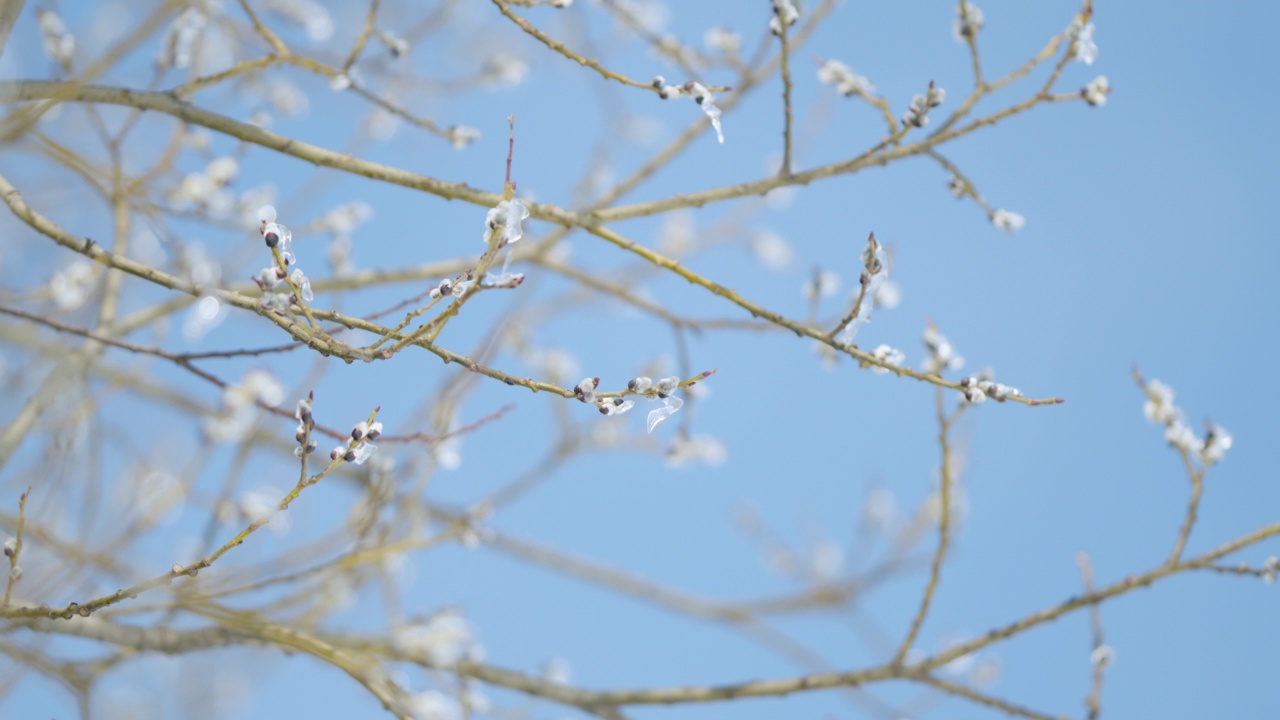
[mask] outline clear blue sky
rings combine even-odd
[[[736,212],[789,240],[796,256],[787,270],[766,269],[735,240],[686,261],[688,266],[791,318],[808,313],[800,288],[816,265],[838,272],[849,289],[866,234],[872,231],[892,249],[902,304],[877,313],[858,341],[900,347],[913,367],[922,361],[921,330],[934,320],[975,371],[988,366],[1030,396],[1062,396],[1065,405],[1037,408],[987,402],[958,424],[967,510],[918,646],[932,652],[949,638],[973,636],[1080,593],[1076,553],[1089,552],[1102,585],[1158,565],[1171,549],[1190,491],[1179,461],[1144,417],[1131,366],[1172,385],[1197,430],[1206,415],[1232,431],[1236,445],[1211,473],[1188,554],[1197,554],[1277,519],[1280,495],[1270,454],[1280,393],[1267,370],[1280,320],[1279,253],[1271,210],[1280,146],[1267,121],[1275,112],[1272,39],[1280,11],[1273,3],[1103,2],[1096,7],[1098,61],[1068,65],[1059,88],[1070,91],[1105,73],[1115,90],[1102,109],[1075,103],[1040,108],[944,147],[991,204],[1026,215],[1026,227],[1013,235],[997,231],[975,205],[949,196],[946,172],[925,158],[817,182],[784,207],[724,203],[693,212],[700,230]],[[558,471],[538,491],[495,516],[492,526],[710,598],[732,600],[776,595],[796,586],[773,572],[733,523],[736,510],[747,503],[781,536],[803,550],[826,536],[847,546],[868,493],[888,488],[905,510],[926,496],[939,463],[931,386],[862,371],[848,361],[826,370],[807,341],[779,333],[727,332],[690,338],[692,369],[718,368],[709,393],[645,439],[640,411],[608,421],[573,403],[577,423],[617,422],[648,451],[584,456]],[[467,2],[465,30],[414,48],[411,60],[425,78],[463,78],[497,47],[528,60],[527,82],[414,105],[440,123],[477,126],[485,137],[463,152],[405,126],[391,141],[357,148],[367,158],[494,191],[501,190],[507,114],[517,116],[514,178],[540,201],[569,206],[585,166],[607,166],[621,176],[699,115],[688,100],[664,103],[584,71],[517,32],[489,3]],[[448,547],[409,556],[414,581],[403,600],[409,614],[461,607],[495,664],[533,672],[554,655],[571,661],[574,683],[594,688],[717,683],[795,675],[807,669],[721,625],[695,620],[482,548]],[[1279,588],[1249,577],[1185,575],[1103,605],[1105,636],[1118,653],[1102,694],[1104,717],[1265,718],[1273,707]],[[882,137],[879,115],[817,83],[812,56],[839,58],[870,78],[897,113],[932,80],[949,91],[947,111],[971,86],[968,54],[951,36],[952,2],[843,3],[795,60],[798,168],[849,158]],[[245,186],[269,179],[282,189],[281,220],[312,218],[340,201],[365,200],[377,214],[353,236],[359,267],[394,267],[477,252],[484,209],[327,173],[316,187],[312,168],[256,148],[243,164]],[[228,717],[373,716],[378,707],[354,682],[306,658],[250,651],[172,659],[152,658],[117,672],[114,693],[172,692],[196,673],[223,673],[250,686]],[[461,468],[434,477],[427,496],[442,503],[469,503],[506,484],[544,452],[554,400],[485,381],[460,410],[464,422],[515,402],[515,411],[463,440]],[[725,145],[708,129],[686,154],[624,200],[630,202],[757,178],[781,146],[780,82],[775,78],[724,117]],[[1079,612],[983,652],[1003,663],[994,693],[1051,714],[1081,715],[1091,671],[1088,614]],[[918,569],[867,593],[849,615],[801,615],[776,623],[836,670],[879,663],[906,630],[927,576]],[[572,352],[584,372],[618,388],[652,357],[677,353],[670,330],[609,300],[537,329],[535,342]],[[418,405],[454,371],[422,353],[373,366],[332,367],[315,387],[327,419],[338,426],[381,402],[389,432],[426,431]],[[981,43],[987,75],[998,76],[1034,55],[1078,10],[1071,0],[1037,3],[987,0]],[[572,41],[585,21],[595,35],[587,53],[633,78],[683,79],[587,1],[567,10],[525,11],[551,34]],[[628,711],[633,718],[879,717],[837,691],[772,700]],[[342,151],[366,105],[301,72],[284,72],[312,95],[306,118],[279,119],[272,129]],[[671,3],[667,30],[694,44],[714,24],[742,31],[750,50],[768,17],[767,1]],[[254,544],[294,541],[338,524],[356,495],[337,484],[313,489],[291,510],[294,535],[254,537]],[[443,339],[466,351],[506,305],[558,298],[564,282],[531,275],[515,300],[498,296]],[[668,468],[660,453],[687,415],[692,433],[720,438],[729,452],[724,465]],[[645,289],[691,317],[744,317],[742,310],[670,278],[658,278]],[[5,717],[71,716],[68,696],[32,679],[0,706]],[[6,77],[48,75],[29,6],[5,57]],[[263,261],[231,230],[189,229],[242,277]],[[592,270],[636,267],[617,250],[579,232],[568,239],[572,261]],[[601,102],[658,124],[658,146],[625,142]],[[251,318],[234,320],[207,337],[208,348],[249,345],[271,337]],[[371,311],[423,287],[395,286],[341,301],[349,312]],[[1044,79],[1043,69],[979,105],[979,114],[1022,100]],[[872,687],[869,695],[913,715],[921,694],[915,687]],[[7,257],[67,258],[9,242],[5,246],[4,282],[28,285]],[[661,221],[641,218],[615,228],[646,246],[658,243]],[[75,231],[89,235],[102,213],[45,207]],[[355,2],[341,8],[334,48],[346,48],[362,17]],[[963,701],[948,700],[921,717],[996,717]],[[194,102],[244,118],[247,106],[215,91]],[[309,366],[293,359],[257,362],[298,383]],[[1257,565],[1280,549],[1274,540],[1231,558]],[[198,536],[206,517],[192,508],[171,532]],[[529,706],[533,718],[575,717],[550,703]],[[297,251],[319,268],[322,248],[300,236]],[[255,457],[253,467],[287,476],[287,462]],[[423,11],[384,2],[405,27]],[[72,30],[105,10],[75,8]],[[8,491],[28,482],[10,468],[1,477]],[[519,358],[503,352],[494,363],[522,373]],[[141,84],[134,71],[106,78],[108,84]],[[368,623],[359,606],[341,619],[356,628]],[[916,555],[933,552],[932,529]],[[171,441],[194,446],[195,431]]]

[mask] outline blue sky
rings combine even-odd
[[[1101,585],[1157,566],[1170,552],[1190,487],[1160,428],[1145,422],[1130,367],[1170,384],[1195,427],[1207,416],[1231,430],[1236,444],[1210,475],[1188,554],[1198,554],[1275,520],[1280,497],[1268,451],[1280,394],[1266,369],[1280,308],[1272,271],[1280,262],[1268,199],[1280,155],[1270,118],[1270,36],[1280,17],[1274,4],[1098,3],[1096,64],[1068,64],[1058,89],[1069,92],[1104,73],[1115,89],[1102,109],[1074,103],[1042,107],[942,147],[992,205],[1026,215],[1026,227],[1013,235],[997,231],[975,205],[949,196],[946,172],[924,157],[816,182],[786,204],[751,200],[710,205],[691,214],[700,234],[738,213],[790,242],[795,260],[783,271],[762,266],[737,234],[684,264],[791,318],[809,312],[799,289],[817,266],[840,273],[848,290],[868,231],[892,249],[902,305],[878,312],[858,342],[895,345],[918,367],[924,325],[933,320],[977,371],[988,366],[1029,396],[1066,398],[1054,407],[985,403],[957,424],[967,509],[918,646],[931,653],[950,639],[974,636],[1080,593],[1076,553],[1089,552]],[[708,394],[645,438],[639,412],[606,421],[585,407],[483,381],[458,410],[464,423],[514,402],[515,410],[463,440],[461,468],[433,477],[427,499],[461,506],[505,485],[547,450],[557,402],[584,428],[617,422],[629,438],[626,450],[575,457],[532,493],[491,519],[496,532],[537,541],[710,599],[749,599],[796,590],[734,525],[735,512],[750,505],[774,533],[803,550],[828,537],[874,564],[885,544],[849,547],[869,493],[886,488],[908,510],[928,494],[939,461],[931,386],[862,371],[849,361],[827,370],[808,342],[786,334],[727,331],[688,338],[692,370],[719,368]],[[414,102],[439,123],[477,126],[485,137],[462,152],[406,126],[392,140],[358,146],[360,156],[493,191],[501,190],[507,114],[518,123],[513,177],[539,201],[569,206],[585,168],[606,166],[621,177],[700,115],[695,106],[609,83],[534,44],[485,3],[464,3],[460,31],[415,47],[411,61],[424,78],[465,77],[497,47],[529,61],[527,83]],[[408,556],[412,581],[401,599],[408,615],[457,606],[475,626],[492,663],[533,672],[552,656],[570,660],[575,684],[593,688],[710,684],[795,675],[808,669],[724,626],[686,617],[485,548],[446,547]],[[1106,640],[1118,653],[1102,694],[1104,717],[1262,717],[1271,706],[1277,589],[1251,577],[1185,574],[1102,606]],[[932,80],[949,91],[945,112],[971,87],[968,53],[951,36],[950,2],[843,3],[795,59],[798,168],[854,156],[884,134],[878,113],[817,83],[812,56],[841,59],[871,79],[898,114]],[[256,148],[241,163],[246,186],[268,179],[281,189],[281,220],[307,219],[349,199],[370,202],[376,214],[352,236],[359,267],[395,267],[476,253],[484,210],[325,171]],[[101,696],[159,692],[149,681],[207,671],[247,686],[228,717],[376,714],[377,705],[347,678],[306,658],[257,651],[143,660],[116,673]],[[758,178],[781,148],[781,84],[775,77],[724,117],[725,145],[708,129],[685,154],[621,201],[640,201]],[[1088,614],[1079,612],[982,652],[1003,668],[990,692],[1053,715],[1081,713],[1090,678]],[[849,612],[784,617],[776,625],[838,670],[878,664],[905,633],[927,576],[918,562],[913,570],[866,593]],[[585,307],[534,328],[532,342],[572,353],[583,371],[615,389],[654,358],[678,353],[670,328],[597,296]],[[315,388],[331,425],[361,417],[377,403],[391,432],[430,432],[425,404],[454,370],[420,352],[350,368],[331,361]],[[633,718],[877,717],[880,702],[912,716],[921,709],[919,688],[889,684],[852,700],[838,691],[707,706],[632,709]],[[987,0],[980,46],[989,77],[1022,64],[1070,21],[1076,5]],[[607,66],[639,79],[680,76],[583,1],[566,10],[525,13],[555,36],[576,39]],[[272,129],[341,150],[367,109],[358,99],[329,92],[322,79],[282,70],[313,98],[306,118],[279,119]],[[667,30],[695,45],[713,24],[741,31],[750,50],[768,18],[767,2],[671,3]],[[530,278],[513,298],[492,293],[441,338],[465,352],[504,314],[563,297],[565,282],[524,267]],[[292,535],[254,537],[262,545],[317,536],[341,521],[357,494],[338,484],[313,488],[291,509]],[[56,204],[65,198],[25,156],[5,172],[38,184],[28,197],[75,232],[91,234],[103,211]],[[644,291],[688,316],[744,318],[742,310],[676,278],[655,276]],[[253,235],[193,224],[180,231],[222,254],[229,277],[243,277],[263,262]],[[724,442],[727,462],[670,469],[661,457],[679,426]],[[1,714],[69,716],[74,707],[47,683],[32,678],[0,705]],[[636,262],[579,232],[566,240],[572,262],[594,273],[635,272]],[[3,280],[13,288],[33,283],[10,258],[52,269],[68,259],[26,237],[4,244]],[[24,17],[5,57],[6,77],[46,77],[32,17]],[[280,341],[255,318],[235,318],[205,338],[203,349]],[[424,289],[413,283],[333,299],[345,312],[368,312]],[[301,384],[311,362],[293,358],[218,366],[228,376],[259,365]],[[1025,98],[1044,79],[1044,68],[978,105],[980,115]],[[651,248],[660,243],[660,217],[621,222],[614,229]],[[644,146],[619,138],[622,114],[653,122],[660,142]],[[6,490],[27,485],[37,455],[19,456],[0,476]],[[244,118],[247,104],[217,89],[194,103]],[[366,591],[334,627],[363,627],[378,597]],[[165,538],[199,535],[208,515],[192,505]],[[358,27],[358,7],[333,4],[341,49]],[[984,716],[965,701],[945,700],[920,717]],[[121,400],[111,410],[150,428],[167,420]],[[234,451],[216,451],[201,485],[215,490]],[[1230,558],[1256,565],[1280,550],[1274,539]],[[250,459],[251,474],[271,476],[289,463],[261,453]],[[139,85],[147,53],[105,83]],[[321,275],[320,243],[300,236],[298,254]],[[196,447],[200,436],[190,428],[162,434],[176,449]],[[422,11],[387,2],[388,22],[410,24]],[[535,719],[575,715],[550,704],[526,704]],[[250,563],[271,551],[249,544],[226,563]],[[67,9],[73,31],[103,10]],[[142,548],[166,568],[169,544]],[[494,364],[529,373],[508,350]],[[823,317],[839,314],[844,291],[823,306]],[[912,557],[928,557],[935,539],[931,530]],[[157,377],[184,384],[181,373],[156,366]],[[164,716],[185,712],[170,698]],[[146,119],[167,134],[169,119]]]

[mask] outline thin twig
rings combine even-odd
[[[23,547],[23,533],[25,525],[25,505],[32,488],[28,487],[26,491],[20,496],[19,507],[15,536],[15,544],[11,552],[6,552],[9,557],[9,569],[3,601],[0,605],[0,609],[6,609],[10,606],[13,588],[17,581],[21,572],[19,562],[21,551]]]
[[[948,415],[945,408],[945,397],[939,388],[935,393],[936,417],[939,427],[938,441],[941,452],[941,463],[939,483],[939,507],[938,514],[939,542],[931,564],[929,579],[918,609],[913,619],[909,630],[894,656],[891,665],[901,665],[914,644],[927,614],[940,579],[941,569],[950,540],[951,504],[951,491],[954,480],[949,437],[949,428],[965,407],[962,403],[952,414]]]

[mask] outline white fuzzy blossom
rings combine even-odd
[[[310,226],[314,231],[331,233],[337,235],[345,235],[351,233],[361,224],[372,218],[374,209],[368,203],[361,201],[353,201],[336,206],[314,221]]]
[[[728,450],[724,443],[715,437],[699,435],[688,437],[678,436],[667,454],[666,463],[671,467],[679,467],[692,463],[702,463],[709,466],[720,466],[727,460]]]
[[[836,295],[841,286],[841,279],[834,271],[820,270],[815,273],[813,277],[802,286],[802,293],[807,300],[811,302]]]
[[[789,27],[797,22],[799,16],[799,12],[792,0],[773,0],[774,16],[770,19],[769,26],[770,30],[776,35],[780,35],[784,26]]]
[[[1175,447],[1188,452],[1194,452],[1201,443],[1190,427],[1179,419],[1166,426],[1165,437],[1166,442]]]
[[[972,404],[978,404],[989,398],[1002,402],[1008,399],[1022,396],[1021,391],[1017,388],[995,382],[992,378],[993,373],[988,369],[978,376],[973,376],[962,379],[959,383],[965,395],[966,400]]]
[[[945,100],[945,89],[934,87],[931,82],[926,95],[918,94],[914,95],[907,110],[902,116],[902,120],[905,125],[921,128],[925,127],[929,120],[927,113],[931,108],[941,105]]]
[[[892,491],[885,488],[878,488],[869,494],[862,508],[861,521],[868,530],[875,532],[888,532],[898,520],[897,500]]]
[[[1175,394],[1173,389],[1163,382],[1154,379],[1144,383],[1144,389],[1147,395],[1147,399],[1143,406],[1143,412],[1146,419],[1150,422],[1160,424],[1169,424],[1176,420],[1179,412],[1177,407],[1174,403]]]
[[[964,364],[964,358],[957,353],[947,338],[938,331],[934,326],[930,325],[924,330],[923,339],[928,355],[923,366],[924,372],[931,374],[940,374],[947,370],[957,370],[962,368]]]
[[[69,65],[74,55],[76,45],[74,36],[70,34],[60,16],[51,10],[41,8],[37,13],[38,24],[42,35],[44,52],[50,58],[63,65]]]
[[[739,52],[741,48],[741,35],[727,28],[718,26],[708,29],[704,34],[703,41],[706,46],[715,51],[731,55]]]
[[[1280,574],[1280,557],[1272,556],[1265,561],[1263,566],[1261,575],[1264,581],[1268,584],[1273,584],[1276,580],[1278,574]]]
[[[78,258],[65,268],[54,275],[50,282],[50,293],[55,304],[60,310],[67,311],[74,310],[82,306],[88,298],[94,278],[92,262],[82,258]]]
[[[226,319],[227,315],[225,306],[218,297],[211,295],[205,295],[191,307],[184,319],[182,331],[183,339],[189,343],[197,342]]]
[[[449,128],[447,132],[447,137],[453,148],[459,150],[464,148],[480,139],[482,135],[478,129],[462,125],[454,125]]]
[[[1114,663],[1116,654],[1113,648],[1108,645],[1099,645],[1090,653],[1090,660],[1093,665],[1098,668],[1105,668]]]
[[[995,209],[991,215],[991,221],[996,228],[1008,233],[1012,233],[1021,229],[1025,224],[1025,217],[1018,213],[1002,209]]]
[[[325,42],[334,35],[334,24],[333,17],[325,6],[316,0],[263,0],[263,6],[286,20],[303,28],[309,40],[316,42]]]
[[[288,515],[278,507],[279,501],[284,497],[284,493],[273,487],[265,486],[243,493],[238,499],[236,507],[242,517],[247,521],[254,524],[265,524],[269,530],[279,535],[287,534],[291,526]]]
[[[695,214],[687,209],[680,209],[665,215],[662,220],[657,243],[659,251],[668,256],[678,257],[686,254],[693,249],[698,237]]]
[[[205,25],[208,17],[196,6],[188,6],[168,27],[164,36],[161,49],[156,59],[156,65],[161,69],[175,68],[182,69],[189,67],[192,57],[192,51],[196,38]]]
[[[379,35],[390,53],[394,58],[399,59],[407,57],[410,51],[410,44],[408,40],[385,31],[380,31]]]
[[[902,351],[887,345],[882,344],[878,346],[873,350],[872,355],[877,359],[889,365],[898,366],[902,366],[905,362],[905,355]],[[878,374],[886,374],[891,371],[886,368],[872,365],[871,368],[872,372]]]
[[[412,695],[408,700],[407,707],[408,716],[414,720],[460,720],[463,714],[459,702],[453,698],[438,691],[429,689]]]
[[[830,538],[823,538],[814,544],[808,555],[808,569],[812,576],[820,582],[831,582],[837,579],[844,567],[845,561],[845,555],[841,546]]]
[[[818,68],[817,75],[819,81],[825,84],[832,85],[843,95],[856,95],[871,96],[876,89],[869,79],[853,71],[849,66],[842,62],[834,59],[828,59]]]
[[[1108,79],[1105,75],[1099,76],[1082,88],[1081,95],[1090,106],[1099,107],[1105,105],[1109,94],[1111,90]]]
[[[972,3],[966,2],[959,5],[957,9],[957,18],[953,26],[953,32],[956,39],[963,42],[975,37],[984,25],[984,18],[982,10]]]
[[[772,270],[784,270],[791,265],[794,259],[794,251],[785,238],[773,231],[762,229],[752,233],[748,240],[751,250],[758,260],[766,267]]]
[[[494,83],[504,85],[518,85],[526,79],[530,71],[530,66],[526,61],[514,55],[507,53],[499,53],[489,58],[482,70],[483,76],[488,80]]]
[[[1066,39],[1070,44],[1069,51],[1072,58],[1091,66],[1098,56],[1098,48],[1094,40],[1095,25],[1091,22],[1086,22],[1082,17],[1077,17],[1070,24],[1065,34]]]
[[[1219,462],[1233,443],[1233,439],[1229,432],[1221,426],[1210,424],[1207,434],[1202,446],[1201,453],[1203,461],[1207,464]]]
[[[223,392],[221,413],[206,420],[204,426],[205,435],[212,441],[242,441],[251,429],[257,415],[255,408],[260,405],[265,407],[274,408],[284,400],[285,390],[276,378],[265,370],[255,369],[247,372],[238,384],[228,385]]]
[[[426,660],[436,667],[445,668],[452,666],[476,648],[476,640],[470,624],[457,611],[445,610],[424,621],[410,624],[397,629],[392,635],[394,649],[412,658]]]
[[[1221,461],[1233,444],[1233,437],[1224,427],[1209,422],[1204,440],[1199,439],[1186,421],[1182,410],[1174,404],[1175,393],[1171,387],[1158,380],[1145,381],[1138,378],[1146,397],[1143,407],[1144,416],[1149,422],[1165,425],[1165,441],[1184,452],[1198,455],[1205,466]]]
[[[897,283],[887,278],[880,286],[874,297],[874,302],[877,307],[882,307],[887,310],[892,310],[900,305],[902,297],[902,289]]]

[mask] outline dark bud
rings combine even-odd
[[[264,237],[267,247],[274,248],[279,244],[279,237],[277,233],[273,232],[269,232],[264,235]]]

